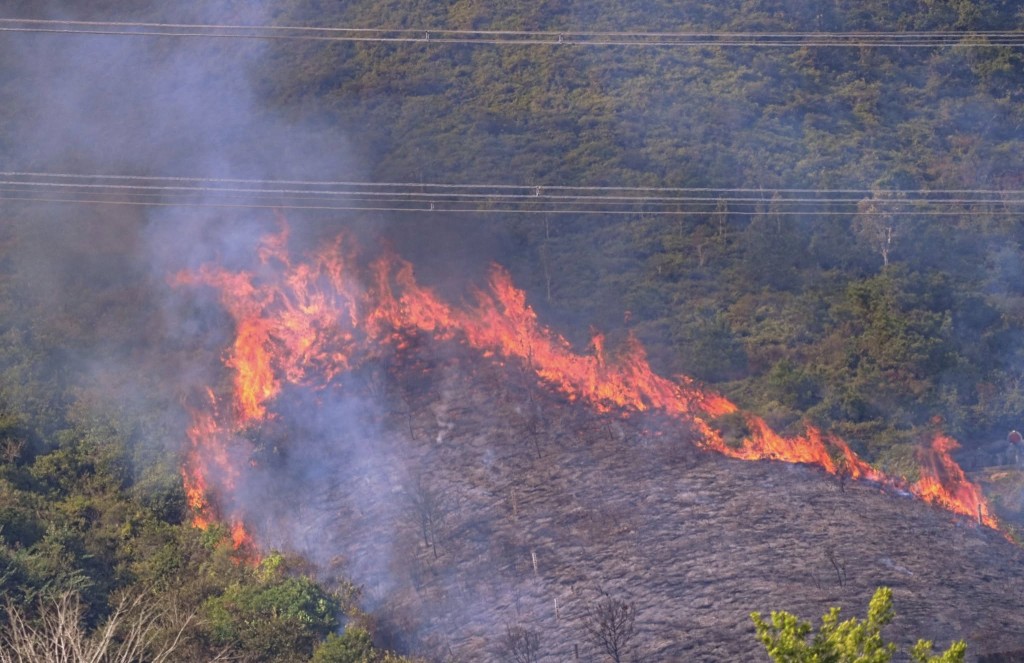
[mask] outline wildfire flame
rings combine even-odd
[[[540,380],[572,400],[584,401],[600,412],[660,411],[697,429],[702,447],[737,459],[813,464],[833,474],[888,483],[895,483],[862,459],[840,438],[809,427],[804,434],[786,438],[772,430],[762,418],[741,412],[731,401],[683,376],[673,381],[653,373],[641,342],[631,337],[614,357],[608,355],[602,335],[593,337],[590,353],[576,353],[566,339],[540,324],[523,291],[516,288],[507,272],[495,265],[486,288],[475,292],[475,305],[452,306],[416,281],[411,263],[388,254],[372,263],[367,285],[357,278],[355,252],[343,236],[315,253],[307,262],[294,263],[287,252],[287,227],[263,239],[259,252],[261,267],[257,272],[231,272],[213,265],[175,275],[172,284],[213,287],[235,325],[235,338],[223,361],[233,374],[232,412],[222,414],[212,391],[208,393],[209,406],[194,412],[182,477],[196,526],[205,527],[217,519],[229,519],[236,546],[253,546],[240,513],[220,513],[210,501],[213,494],[220,505],[233,493],[240,465],[230,457],[229,442],[237,432],[271,417],[268,408],[287,383],[322,388],[390,342],[401,347],[413,333],[424,333],[441,340],[458,340],[486,356],[519,361]],[[948,453],[958,445],[940,435],[922,456],[921,478],[910,491],[925,501],[980,519],[991,528],[997,525],[978,487],[971,483]],[[727,442],[714,424],[723,415],[741,416],[749,432],[739,441]]]
[[[230,447],[238,442],[232,432],[222,427],[220,413],[216,398],[212,390],[206,389],[207,408],[195,408],[191,410],[192,424],[187,431],[189,444],[182,470],[183,483],[187,503],[192,512],[192,524],[203,531],[222,519],[220,510],[210,501],[211,479],[215,481],[217,494],[228,495],[235,490],[239,475],[239,464],[232,457]],[[257,546],[246,530],[241,514],[233,513],[230,517],[230,537],[238,558],[241,562],[252,563],[258,562]]]
[[[951,511],[977,518],[990,527],[997,528],[997,523],[979,487],[968,479],[961,467],[950,457],[950,452],[960,447],[959,443],[952,438],[939,434],[934,437],[930,447],[921,451],[921,478],[911,486],[911,491],[926,501],[939,505]]]

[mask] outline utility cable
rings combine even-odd
[[[931,210],[855,210],[847,211],[825,210],[817,211],[783,210],[776,211],[733,209],[722,211],[711,209],[653,209],[634,205],[632,209],[614,209],[605,205],[599,208],[571,206],[519,206],[515,207],[475,204],[460,207],[450,201],[439,203],[431,201],[373,201],[365,205],[316,204],[300,204],[284,201],[221,202],[199,199],[166,200],[127,200],[114,198],[54,197],[16,195],[0,190],[0,201],[129,206],[268,209],[289,210],[365,211],[416,213],[531,214],[611,215],[652,216],[713,216],[720,214],[736,217],[765,217],[773,214],[790,217],[874,217],[885,216],[908,217],[954,217],[958,218],[1020,216],[1020,210],[1006,209],[941,211]]]
[[[0,18],[0,32],[166,37],[219,38],[346,42],[530,45],[681,47],[727,46],[732,47],[957,47],[1024,46],[1024,32],[1017,30],[982,31],[918,31],[896,32],[864,31],[838,32],[748,32],[726,31],[678,32],[627,32],[463,30],[440,28],[409,29],[316,27],[308,26],[240,25],[177,23],[94,21]]]
[[[676,196],[513,193],[475,193],[407,191],[275,189],[220,187],[142,186],[90,184],[61,184],[0,179],[0,188],[8,192],[29,193],[58,191],[63,195],[84,195],[157,198],[177,196],[180,200],[184,196],[196,197],[320,201],[385,201],[395,203],[435,203],[491,205],[512,205],[561,204],[618,206],[638,205],[663,207],[690,206],[713,212],[723,205],[760,206],[766,214],[787,212],[799,207],[829,205],[871,205],[886,211],[902,211],[915,207],[946,207],[974,205],[1024,206],[1024,197],[984,197],[931,198],[927,197],[873,198],[804,196],[792,197],[680,195]]]
[[[757,201],[771,202],[774,195],[786,196],[802,194],[861,196],[842,200],[858,200],[869,196],[872,200],[897,202],[907,197],[987,195],[1024,196],[1024,189],[882,189],[860,188],[707,187],[683,187],[612,185],[601,186],[540,184],[536,183],[520,184],[496,183],[378,182],[351,180],[306,180],[284,179],[222,178],[198,176],[159,176],[95,173],[60,173],[37,171],[0,171],[0,177],[19,178],[17,184],[48,185],[55,183],[67,186],[79,184],[76,180],[107,182],[113,187],[122,185],[114,182],[138,182],[253,185],[251,190],[277,192],[282,190],[259,187],[254,185],[318,187],[413,190],[418,192],[463,190],[468,191],[490,190],[517,193],[525,197],[570,192],[642,192],[648,194],[712,194],[715,200],[731,197],[723,194],[752,194]],[[161,188],[155,185],[144,188]],[[1004,202],[999,198],[992,202]]]

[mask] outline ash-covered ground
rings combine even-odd
[[[841,606],[845,617],[863,616],[874,589],[883,585],[893,588],[896,619],[884,632],[905,651],[920,637],[945,648],[952,639],[966,638],[970,660],[996,652],[1024,650],[1024,551],[997,532],[889,489],[866,483],[845,483],[817,468],[773,462],[743,462],[699,450],[687,425],[655,414],[627,417],[565,400],[512,361],[504,365],[448,343],[422,338],[389,360],[351,373],[341,387],[354,401],[378,404],[362,409],[354,406],[328,443],[305,448],[303,427],[291,417],[278,417],[260,433],[269,454],[288,455],[291,467],[317,465],[302,475],[302,489],[267,501],[262,522],[252,523],[261,541],[304,554],[329,575],[335,571],[353,576],[364,588],[364,605],[375,614],[381,642],[439,660],[508,661],[508,628],[535,632],[541,661],[606,661],[583,625],[602,593],[635,606],[636,628],[630,652],[646,661],[767,661],[748,614],[785,609],[817,624],[830,606]]]

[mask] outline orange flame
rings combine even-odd
[[[228,447],[232,435],[219,424],[220,417],[216,399],[212,391],[208,389],[209,409],[196,408],[190,411],[193,421],[187,432],[189,446],[181,472],[187,503],[192,512],[192,525],[204,531],[221,519],[217,508],[210,500],[211,491],[210,478],[216,481],[216,492],[229,494],[235,489],[239,476],[238,464],[232,460]],[[256,547],[241,518],[236,515],[232,520],[230,534],[234,550],[239,554],[239,560],[250,563],[259,560],[255,553]]]
[[[225,436],[270,417],[268,409],[286,382],[319,388],[371,356],[386,342],[402,347],[413,334],[428,334],[440,340],[458,340],[490,357],[522,362],[538,379],[571,399],[585,402],[602,412],[632,413],[658,410],[697,429],[702,447],[742,460],[768,459],[817,465],[830,473],[888,483],[895,483],[855,454],[845,441],[809,426],[803,435],[787,437],[775,433],[761,417],[741,413],[733,402],[685,377],[670,380],[653,373],[641,342],[631,336],[617,354],[609,356],[603,336],[594,335],[589,353],[577,354],[566,339],[538,323],[537,315],[505,270],[494,266],[487,287],[476,292],[476,305],[452,306],[418,283],[411,263],[387,254],[370,265],[370,281],[364,287],[354,272],[355,256],[342,236],[303,263],[293,263],[287,254],[287,229],[264,239],[258,252],[262,266],[257,274],[231,272],[209,265],[193,273],[180,273],[172,280],[175,284],[212,286],[235,323],[235,340],[224,361],[233,372],[233,427],[218,412],[211,392],[211,413],[195,415],[189,437],[191,444],[183,472],[186,492],[197,523],[217,519],[207,497],[210,493],[230,495],[239,472],[228,457]],[[980,507],[986,525],[997,526],[978,488],[969,482],[947,452],[956,445],[950,438],[938,438],[912,491],[921,498],[957,513],[975,516]],[[742,417],[749,432],[738,444],[728,444],[714,425],[715,418],[734,413]],[[232,516],[232,536],[239,547],[253,545],[238,516]]]
[[[718,438],[709,439],[707,446],[725,455],[745,460],[777,460],[786,462],[818,465],[830,474],[844,474],[854,479],[866,479],[880,482],[885,480],[885,475],[857,456],[844,440],[834,435],[823,436],[817,428],[808,425],[805,435],[786,438],[773,431],[762,418],[748,414],[745,419],[751,432],[738,447],[728,446]]]
[[[233,490],[236,473],[233,466],[228,460],[221,429],[217,421],[218,417],[215,400],[212,393],[208,391],[208,395],[211,400],[211,411],[199,410],[192,410],[193,421],[187,432],[189,445],[182,473],[187,502],[193,513],[193,524],[200,529],[206,529],[216,518],[213,508],[208,499],[208,478],[216,469],[222,478],[220,485]]]
[[[989,527],[997,528],[998,524],[978,486],[969,481],[962,469],[949,454],[960,446],[956,440],[937,433],[932,441],[931,446],[921,452],[921,478],[911,486],[911,492],[928,502],[935,504],[954,512],[977,518]]]

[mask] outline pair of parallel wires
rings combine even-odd
[[[933,190],[825,189],[527,185],[496,183],[445,184],[434,183],[221,178],[0,171],[0,199],[13,201],[116,205],[225,207],[380,212],[507,214],[579,214],[790,216],[993,216],[1018,215],[1024,212],[1024,190],[983,189]]]
[[[758,215],[818,216],[885,215],[940,216],[1017,215],[1024,209],[1024,190],[919,190],[707,188],[617,186],[595,187],[544,185],[404,183],[237,179],[0,171],[0,200],[78,204],[227,207],[382,212],[414,212],[531,214]],[[967,48],[1024,46],[1024,32],[1017,30],[986,31],[826,32],[637,32],[342,28],[294,26],[56,20],[0,18],[0,32],[87,35],[339,42],[600,46],[675,47],[863,47]]]
[[[821,47],[975,48],[1001,46],[1017,48],[1024,47],[1024,30],[944,31],[790,31],[786,32],[752,31],[615,32],[611,31],[544,31],[384,28],[353,28],[298,26],[144,22],[88,21],[0,18],[0,32],[41,33],[159,37],[339,42],[473,44],[528,46],[532,45],[605,47],[612,46],[653,47],[739,47],[782,48]]]

